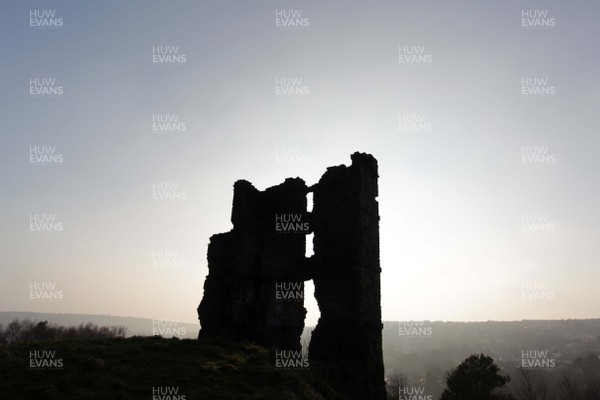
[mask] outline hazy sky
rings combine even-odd
[[[599,140],[600,56],[598,49],[600,4],[596,1],[260,1],[74,1],[2,1],[0,17],[0,106],[2,124],[0,154],[0,310],[93,313],[195,321],[207,270],[206,253],[209,236],[229,230],[233,182],[244,177],[261,190],[294,175],[314,184],[329,165],[350,164],[350,154],[357,150],[373,154],[379,160],[381,233],[382,305],[384,320],[495,320],[599,317],[600,249]],[[31,299],[31,284],[55,284],[54,293],[62,292],[62,300]],[[153,118],[179,118],[182,131],[153,130]],[[153,49],[178,49],[173,63],[154,63]],[[40,218],[56,218],[50,232],[32,232],[31,217],[36,228]],[[316,302],[310,298],[308,324],[317,322]],[[59,27],[35,26],[45,18],[63,21]],[[42,98],[35,93],[60,89],[63,95]],[[283,27],[290,12],[301,26]],[[281,162],[291,149],[300,152],[291,162]],[[47,164],[49,147],[54,149],[55,165]],[[49,86],[36,86],[36,78],[46,78]],[[159,200],[152,197],[174,195],[181,199]],[[177,264],[169,268],[152,262]]]

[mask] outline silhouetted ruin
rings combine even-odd
[[[199,337],[220,337],[251,340],[274,349],[299,351],[306,312],[302,296],[294,296],[298,292],[303,293],[304,281],[312,279],[321,315],[310,342],[309,359],[311,367],[320,368],[336,378],[349,400],[381,400],[385,398],[380,295],[379,228],[377,161],[372,155],[356,152],[351,157],[352,165],[329,167],[318,183],[308,188],[301,178],[287,178],[283,184],[260,191],[245,180],[235,182],[232,215],[233,229],[226,233],[212,235],[208,249],[209,272],[204,285],[204,295],[198,310],[201,327]],[[314,256],[306,257],[306,234],[314,232]],[[312,191],[314,203],[312,213],[307,212],[307,195]]]

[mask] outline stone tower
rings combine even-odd
[[[296,219],[306,220],[307,188],[303,180],[289,178],[283,183],[260,192],[247,181],[242,180],[235,182],[232,215],[233,228],[230,232],[212,235],[208,249],[209,274],[204,285],[204,296],[198,310],[202,328],[199,337],[212,336],[253,340],[266,346],[289,349],[300,349],[299,339],[304,327],[305,309],[302,302],[275,301],[276,284],[295,282],[303,285],[308,278],[305,268],[305,232],[277,232],[277,219],[292,216]]]
[[[298,350],[306,312],[302,301],[281,301],[279,288],[303,288],[304,281],[313,279],[321,315],[310,342],[309,358],[311,367],[319,368],[338,383],[341,392],[350,400],[382,400],[386,397],[384,380],[380,294],[378,187],[378,167],[375,157],[362,153],[353,153],[351,166],[330,167],[317,184],[307,189],[304,180],[288,178],[282,184],[260,191],[245,180],[235,182],[232,215],[233,229],[229,232],[211,236],[208,252],[209,273],[204,284],[204,295],[198,310],[201,327],[199,337],[221,337],[252,340],[272,348]],[[314,231],[314,256],[305,259],[306,234]],[[313,213],[307,213],[307,192],[313,192]]]
[[[314,188],[313,228],[314,232],[314,274],[315,296],[322,314],[312,335],[309,354],[311,365],[322,364],[329,366],[332,372],[337,371],[350,399],[385,399],[385,389],[382,383],[384,375],[382,349],[382,331],[380,294],[379,228],[377,170],[377,161],[370,155],[354,153],[351,167],[341,166],[329,168]]]

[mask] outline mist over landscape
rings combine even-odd
[[[488,400],[597,400],[600,396],[600,266],[599,155],[600,54],[594,39],[600,35],[600,4],[592,0],[519,2],[365,1],[120,1],[24,0],[0,4],[0,105],[2,120],[0,155],[0,371],[6,378],[0,385],[0,398],[162,398],[176,399],[285,398],[359,400]],[[20,383],[32,366],[49,362],[55,367],[36,371],[35,384]],[[84,389],[93,373],[98,386]]]

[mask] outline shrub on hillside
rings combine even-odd
[[[20,320],[15,319],[5,327],[0,324],[0,343],[4,343],[8,344],[44,340],[83,340],[125,337],[127,330],[124,326],[99,326],[91,323],[91,322],[77,326],[65,327],[54,324],[50,324],[46,321],[33,321],[29,319]]]

